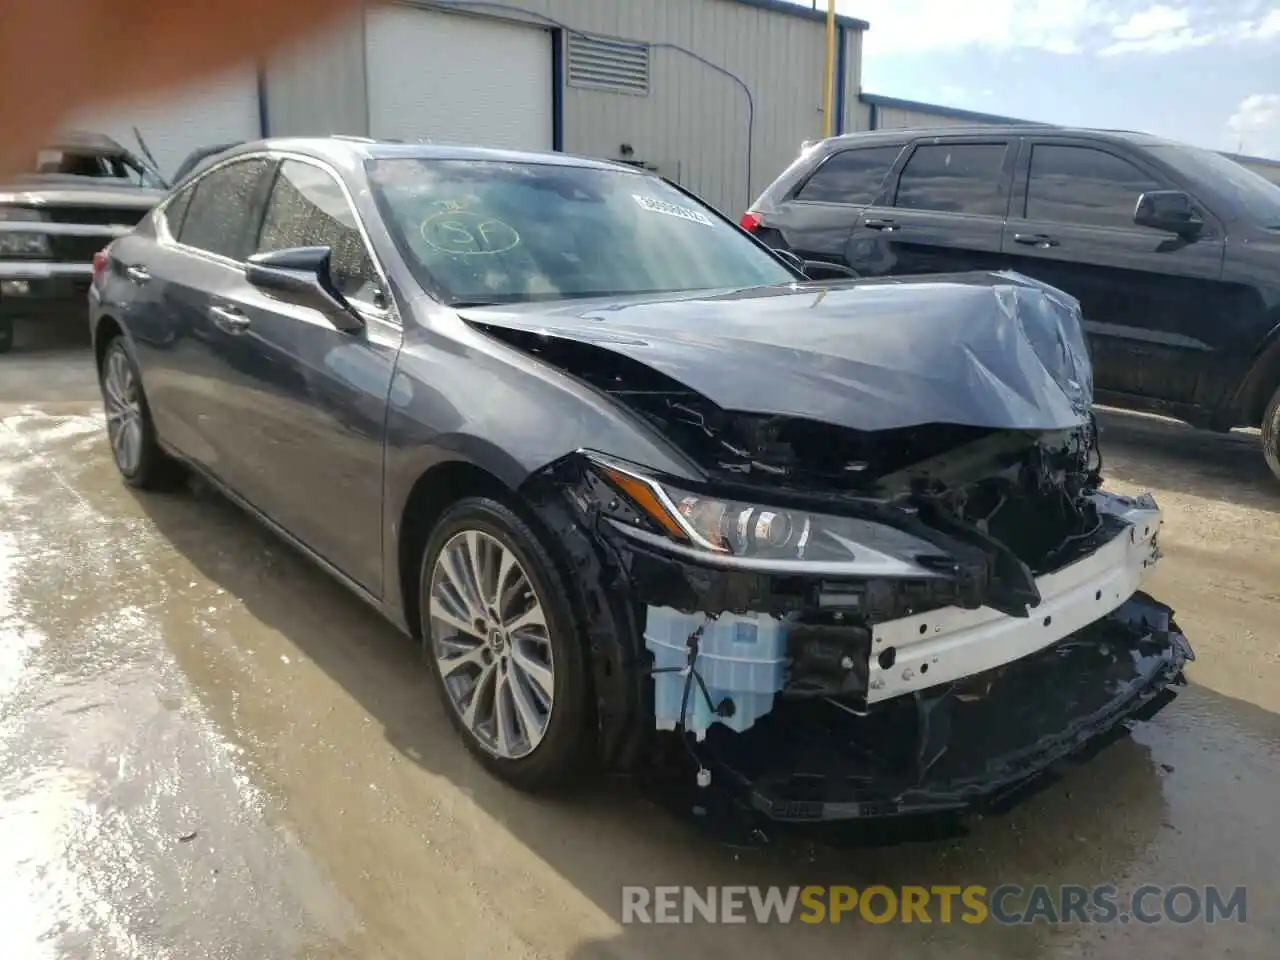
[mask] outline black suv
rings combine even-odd
[[[1280,187],[1219,154],[1142,134],[1026,125],[883,131],[847,135],[811,143],[743,216],[742,226],[770,245],[808,259],[845,265],[868,277],[980,270],[1014,270],[1063,289],[1080,300],[1093,356],[1098,401],[1120,407],[1162,413],[1214,430],[1261,425],[1265,455],[1272,471],[1280,477]]]

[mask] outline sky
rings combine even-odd
[[[838,11],[872,24],[864,39],[863,87],[865,92],[1065,125],[1137,129],[1206,147],[1280,159],[1280,0],[973,0],[837,0]]]

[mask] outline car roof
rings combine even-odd
[[[1105,141],[1120,141],[1143,146],[1181,146],[1176,142],[1139,131],[1111,129],[1067,127],[1047,124],[1026,123],[1022,124],[996,124],[888,129],[844,134],[817,142],[834,147],[851,144],[892,143],[918,138],[982,136],[1024,136],[1083,137]]]
[[[563,153],[510,150],[459,145],[415,142],[411,143],[338,135],[322,137],[302,137],[274,138],[245,142],[227,150],[220,160],[236,155],[267,150],[293,152],[328,162],[340,168],[353,168],[370,159],[419,159],[487,161],[538,164],[620,171],[643,174],[648,171],[628,164]]]

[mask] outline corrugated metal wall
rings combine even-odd
[[[943,115],[927,113],[891,107],[881,107],[877,113],[877,129],[903,129],[966,126],[972,126],[975,121],[960,119]]]
[[[368,134],[368,107],[364,52],[364,17],[358,14],[316,36],[306,38],[283,51],[268,64],[265,71],[268,133],[272,136],[343,134],[361,136]]]
[[[843,133],[856,132],[870,129],[871,111],[869,105],[862,101],[861,74],[863,51],[864,31],[849,29],[845,31],[846,57],[846,92],[844,106],[844,116]]]
[[[523,12],[548,18],[567,29],[652,43],[650,93],[640,96],[568,86],[564,88],[564,147],[565,151],[622,160],[621,145],[631,146],[631,160],[650,162],[730,215],[737,215],[795,156],[802,141],[823,135],[823,87],[826,44],[824,24],[728,0],[503,0],[484,5],[483,14],[521,17]],[[267,70],[270,133],[367,133],[362,29],[357,22],[277,58]],[[845,74],[844,117],[847,124],[860,122],[861,32],[845,31]],[[744,84],[755,102],[751,121]]]

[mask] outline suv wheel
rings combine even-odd
[[[495,775],[524,790],[540,790],[563,785],[579,770],[587,752],[587,676],[584,652],[568,595],[553,559],[527,524],[508,506],[488,498],[467,498],[448,509],[429,538],[421,566],[419,599],[425,650],[451,722],[471,752]]]
[[[8,353],[12,347],[14,342],[14,321],[10,319],[0,319],[0,355]]]
[[[1280,388],[1278,388],[1271,399],[1262,418],[1261,433],[1263,452],[1267,463],[1273,474],[1280,480]]]
[[[137,366],[123,336],[118,336],[107,345],[99,371],[99,378],[106,416],[108,437],[116,467],[127,484],[140,489],[160,489],[174,486],[182,477],[182,468],[160,448]]]

